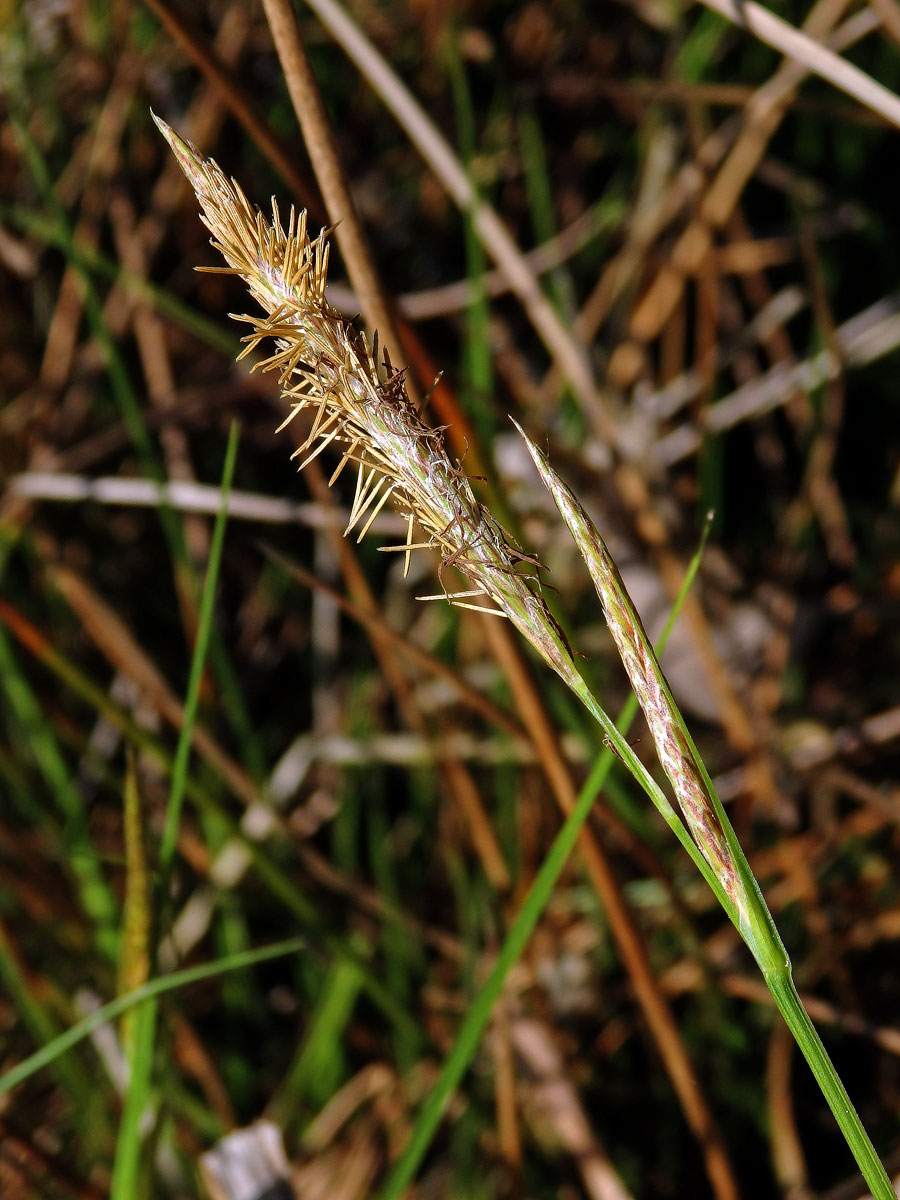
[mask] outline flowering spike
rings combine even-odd
[[[347,532],[364,520],[361,538],[387,498],[410,520],[403,551],[405,573],[411,550],[419,546],[434,547],[441,553],[440,571],[453,565],[476,590],[498,606],[478,610],[507,616],[572,687],[580,680],[565,638],[541,597],[539,578],[518,573],[519,564],[540,565],[518,547],[472,492],[470,482],[446,450],[443,431],[426,425],[407,396],[404,370],[395,368],[374,337],[370,347],[325,299],[329,247],[324,229],[314,240],[308,236],[305,212],[290,214],[285,232],[276,200],[271,203],[272,221],[250,204],[238,185],[157,117],[153,117],[196,193],[214,247],[224,256],[228,270],[241,275],[264,313],[250,321],[246,353],[269,337],[275,347],[254,369],[277,372],[283,395],[292,408],[281,429],[306,407],[316,410],[312,427],[303,444],[306,465],[332,441],[342,454],[332,483],[348,460],[359,463],[358,483]],[[414,523],[424,536],[413,541]]]
[[[651,643],[617,569],[600,534],[577,498],[552,468],[547,459],[515,422],[528,450],[586,562],[603,609],[604,615],[631,683],[644,712],[661,763],[675,793],[680,808],[694,840],[739,912],[745,911],[742,880],[706,776],[701,767]]]

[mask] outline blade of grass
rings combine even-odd
[[[371,871],[379,896],[387,902],[381,921],[380,937],[381,951],[381,976],[390,994],[405,1004],[409,1003],[413,990],[413,971],[423,965],[421,947],[391,914],[402,911],[401,887],[397,877],[397,857],[390,834],[390,824],[383,792],[381,788],[367,809],[366,828]],[[408,1037],[406,1031],[398,1027],[394,1039],[396,1062],[401,1073],[411,1068],[421,1054],[422,1036]]]
[[[518,122],[520,151],[533,228],[537,242],[551,242],[557,233],[552,181],[549,170],[542,129],[533,105],[523,106]],[[565,266],[561,265],[549,271],[547,278],[553,300],[560,314],[566,322],[573,323],[577,310],[575,294],[571,276]]]
[[[213,950],[219,957],[249,948],[254,942],[236,880],[233,885],[229,879],[229,886],[223,886],[220,880],[216,891],[214,915],[210,915],[209,932],[213,940]],[[266,1002],[259,994],[254,980],[243,976],[232,976],[223,986],[220,1003],[222,1019],[228,1021],[264,1007]],[[201,835],[210,857],[210,878],[217,881],[216,866],[223,862],[229,843],[235,848],[229,837],[228,827],[212,807],[206,807],[201,811],[199,824]],[[190,938],[182,942],[185,920],[179,928],[177,916],[172,920],[172,933],[180,954],[185,957],[206,933],[197,926],[196,937],[192,928]],[[227,1074],[225,1062],[219,1062],[220,1069]],[[202,882],[199,886],[201,893],[208,887]],[[184,917],[186,907],[182,907],[178,915]],[[186,906],[191,905],[191,897],[187,897]]]
[[[723,41],[729,29],[728,23],[716,12],[708,11],[700,16],[693,28],[686,36],[673,62],[673,73],[689,84],[698,83],[705,78],[712,65],[720,54]]]
[[[238,444],[238,425],[232,422],[226,453],[221,486],[222,502],[214,527],[206,576],[200,602],[197,633],[185,701],[183,723],[176,752],[158,859],[159,882],[157,906],[165,906],[174,858],[185,791],[193,730],[199,705],[200,688],[213,619],[213,611],[227,520],[227,500],[233,476]],[[133,1049],[130,1061],[130,1079],[117,1141],[111,1188],[111,1200],[130,1200],[137,1192],[141,1144],[140,1122],[150,1095],[159,1001],[153,995],[138,1010],[135,1023]]]
[[[308,1024],[302,1045],[288,1069],[270,1106],[271,1113],[282,1112],[285,1118],[296,1115],[298,1104],[308,1103],[317,1111],[332,1096],[340,1084],[345,1068],[346,1027],[350,1020],[362,987],[362,978],[355,964],[345,960],[337,962],[331,967]]]
[[[299,952],[308,944],[297,936],[268,946],[242,952],[208,963],[158,976],[138,988],[119,997],[91,1013],[63,1033],[50,1039],[40,1049],[0,1077],[0,1096],[10,1091],[40,1070],[55,1063],[71,1049],[104,1025],[115,1020],[136,1007],[170,992],[227,972],[244,969],[270,960]]]
[[[118,968],[118,990],[122,993],[133,990],[146,982],[150,967],[150,943],[152,924],[151,899],[151,882],[136,759],[133,747],[128,746],[123,794],[123,836],[125,856],[125,892],[122,909],[122,932]],[[122,1024],[121,1037],[126,1054],[131,1050],[134,1027],[133,1013]]]
[[[465,327],[461,372],[464,404],[482,441],[490,435],[490,413],[483,400],[492,392],[492,352],[489,328],[489,306],[484,285],[486,255],[473,227],[472,212],[470,208],[464,212],[466,276],[472,295],[472,301],[466,308],[464,316]],[[455,38],[447,38],[446,58],[453,100],[461,158],[468,168],[477,151],[476,124],[471,94],[464,65]],[[478,196],[477,188],[473,183],[473,192]]]
[[[378,1196],[378,1200],[397,1200],[411,1181],[439,1125],[442,1115],[473,1058],[508,974],[523,951],[552,894],[557,881],[577,841],[579,833],[615,761],[613,751],[606,747],[597,758],[572,811],[550,848],[520,909],[509,930],[486,982],[471,1006],[432,1090],[417,1117],[407,1145]],[[698,548],[690,563],[683,585],[658,643],[659,652],[663,649],[697,572],[710,527],[707,521]],[[632,695],[627,700],[616,724],[623,737],[637,712],[638,700]]]

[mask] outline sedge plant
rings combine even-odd
[[[236,317],[249,325],[241,358],[265,342],[271,353],[253,369],[275,372],[289,412],[282,429],[304,410],[313,414],[309,433],[294,453],[302,467],[330,447],[340,455],[330,483],[350,464],[357,475],[348,528],[360,541],[388,501],[408,520],[405,543],[381,548],[408,556],[419,547],[438,551],[441,592],[423,599],[445,598],[450,604],[508,618],[600,723],[604,739],[648,795],[695,864],[752,953],[779,1010],[803,1052],[875,1199],[896,1200],[890,1181],[794,986],[790,961],[766,903],[665,678],[654,650],[609,552],[590,517],[535,444],[520,430],[533,460],[587,564],[609,628],[647,722],[662,767],[676,800],[673,806],[584,681],[564,633],[543,598],[539,562],[523,550],[476,497],[468,478],[448,453],[442,431],[428,426],[407,396],[403,374],[333,309],[325,296],[329,249],[326,230],[313,239],[308,233],[305,213],[291,208],[285,228],[274,198],[271,220],[249,202],[239,186],[158,118],[154,118],[195,192],[214,246],[228,265],[197,269],[234,274],[243,280],[263,313]],[[470,586],[447,592],[443,574],[452,566]]]

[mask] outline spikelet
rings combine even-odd
[[[281,430],[305,409],[314,414],[309,434],[295,453],[301,469],[329,447],[339,452],[339,463],[328,481],[332,484],[349,463],[356,468],[356,490],[345,535],[357,528],[360,541],[383,506],[389,502],[408,519],[406,543],[382,549],[404,552],[407,570],[412,549],[435,547],[440,555],[439,575],[453,565],[473,587],[424,599],[446,598],[455,605],[508,617],[570,685],[580,680],[564,636],[540,595],[539,562],[523,552],[475,496],[469,480],[446,451],[443,429],[427,426],[407,397],[403,372],[393,368],[386,355],[379,365],[376,340],[372,347],[328,304],[325,293],[329,253],[326,230],[313,239],[308,234],[306,213],[291,208],[285,230],[274,198],[271,221],[251,205],[236,182],[154,116],[200,203],[202,217],[228,267],[202,268],[241,276],[264,315],[235,317],[250,326],[241,358],[270,338],[275,348],[254,370],[275,371],[290,411]]]
[[[645,716],[661,764],[671,784],[680,809],[693,840],[716,875],[744,923],[750,902],[735,853],[726,833],[724,814],[714,797],[711,784],[684,725],[652,645],[619,572],[599,532],[577,498],[555,472],[539,448],[519,429],[543,480],[554,499],[588,567],[612,637]]]

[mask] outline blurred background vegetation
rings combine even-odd
[[[192,271],[215,260],[186,184],[150,119],[150,106],[238,179],[253,202],[308,205],[312,230],[328,223],[261,5],[247,1],[7,0],[0,8],[0,1068],[4,1072],[89,1012],[158,971],[219,960],[300,933],[303,951],[166,995],[152,1065],[152,1125],[140,1150],[144,1195],[202,1195],[198,1158],[231,1129],[266,1115],[282,1132],[299,1197],[373,1196],[388,1173],[575,792],[601,748],[596,732],[547,673],[476,614],[414,600],[435,590],[434,560],[377,553],[405,530],[386,509],[362,545],[340,539],[353,481],[293,472],[275,381],[234,363],[240,332],[225,316],[248,307],[239,281]],[[346,10],[430,115],[524,254],[582,361],[582,383],[566,378],[478,232],[316,15],[300,4],[297,17],[373,258],[399,314],[411,378],[421,394],[442,374],[427,409],[523,544],[550,567],[557,609],[611,713],[627,691],[588,578],[506,417],[511,413],[551,454],[602,528],[652,632],[660,630],[711,508],[716,516],[699,577],[664,662],[792,954],[799,986],[880,1150],[900,1168],[900,889],[898,885],[900,593],[900,313],[896,127],[707,10],[667,0],[353,3]],[[493,1017],[475,1060],[419,1170],[416,1197],[860,1197],[849,1156],[738,938],[626,773],[614,771]],[[108,1194],[135,1028],[107,1027],[0,1099],[0,1194],[47,1197]],[[150,904],[229,429],[237,418],[241,437],[170,894]],[[894,0],[778,2],[780,16],[836,38],[847,59],[900,92],[900,12]],[[332,302],[352,314],[359,307],[335,253]],[[671,1081],[686,1064],[695,1075],[691,1102]]]

